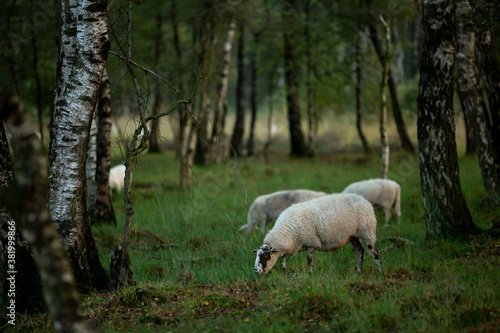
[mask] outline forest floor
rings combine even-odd
[[[282,152],[272,151],[266,161],[262,156],[233,159],[219,164],[193,168],[193,190],[187,195],[178,193],[178,161],[173,153],[144,154],[135,167],[132,192],[135,200],[132,227],[131,258],[135,284],[120,292],[82,294],[83,309],[92,326],[103,332],[135,332],[146,331],[179,332],[341,332],[497,332],[500,325],[500,241],[485,234],[466,235],[464,240],[430,242],[425,239],[425,225],[418,170],[418,156],[399,151],[391,151],[389,178],[400,182],[402,189],[402,219],[399,227],[393,218],[385,228],[383,213],[378,213],[377,243],[385,269],[383,277],[378,272],[373,259],[366,254],[362,273],[355,273],[355,255],[351,245],[332,253],[315,252],[315,272],[309,273],[304,251],[289,259],[286,274],[276,267],[263,277],[256,276],[253,271],[255,256],[251,251],[261,245],[264,236],[259,230],[248,236],[237,229],[246,222],[246,213],[254,198],[277,190],[303,188],[337,193],[353,181],[377,177],[380,169],[380,155],[351,152],[320,154],[313,158],[295,160]],[[483,229],[491,228],[496,209],[487,200],[476,158],[461,155],[460,172],[462,189],[475,222]],[[111,250],[121,243],[124,220],[123,197],[115,194],[113,198],[119,226],[94,226],[93,231],[104,267],[109,268]],[[18,324],[12,331],[50,331],[50,320],[48,314],[18,315]]]

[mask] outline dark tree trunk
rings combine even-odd
[[[249,138],[247,142],[247,155],[253,156],[255,152],[255,147],[254,136],[257,113],[257,68],[256,61],[257,55],[255,49],[251,52],[250,67],[250,100],[251,118]],[[254,45],[259,45],[259,33],[254,33]]]
[[[157,68],[159,64],[160,59],[163,48],[163,38],[162,27],[163,19],[162,12],[163,11],[159,10],[156,17],[156,28],[155,51],[155,68]],[[151,129],[149,147],[149,153],[156,153],[160,152],[159,125],[159,119],[154,119],[151,124]],[[157,81],[156,89],[154,97],[153,114],[159,114],[162,112],[163,104],[163,98],[160,83],[161,82]]]
[[[362,111],[361,113],[362,105],[361,83],[362,77],[362,55],[361,44],[363,33],[361,15],[359,15],[358,22],[358,28],[356,42],[355,46],[356,48],[356,73],[355,71],[356,79],[355,91],[356,97],[356,126],[359,137],[362,143],[365,154],[370,152],[370,148],[366,138],[362,130]],[[360,12],[364,7],[364,0],[360,0],[359,5]]]
[[[180,162],[180,172],[185,174],[189,171],[183,169],[187,164],[182,162],[186,156],[183,155],[185,151],[185,143],[187,139],[187,135],[186,130],[188,122],[188,115],[185,104],[181,104],[177,110],[178,122],[179,126],[178,137],[177,157],[179,158]],[[179,31],[179,27],[177,17],[177,0],[172,0],[170,18],[172,29],[172,36],[173,44],[177,61],[180,63],[182,62],[182,49],[180,44]],[[180,76],[178,79],[178,83],[182,90],[182,79]]]
[[[423,2],[423,20],[424,38],[423,55],[421,63],[418,103],[418,134],[420,169],[421,184],[425,215],[427,239],[458,238],[478,231],[473,222],[460,186],[458,159],[455,138],[455,126],[453,120],[453,95],[455,60],[455,29],[454,24],[455,4],[439,0],[427,1]]]
[[[308,126],[307,154],[310,156],[314,155],[314,143],[316,132],[316,123],[317,125],[316,115],[314,107],[314,89],[312,80],[312,76],[313,64],[311,52],[310,22],[311,0],[307,0],[305,4],[305,26],[304,37],[306,46],[306,74],[307,96],[307,104]]]
[[[389,65],[388,80],[388,84],[391,97],[394,119],[396,123],[398,132],[402,146],[406,151],[413,152],[414,148],[412,143],[407,132],[405,123],[402,114],[397,93],[396,85],[393,78],[392,72]],[[368,26],[370,38],[382,66],[385,62],[385,59],[378,34],[377,29],[375,25],[375,21],[369,21]]]
[[[490,2],[488,7],[482,1],[473,0],[471,3],[474,10],[475,22],[476,43],[475,43],[477,58],[477,64],[480,70],[481,75],[481,79],[486,89],[488,100],[490,115],[492,123],[494,145],[495,145],[498,154],[500,154],[500,61],[495,57],[493,52],[492,37],[490,29],[484,22],[491,22],[492,13],[488,12],[487,8],[494,5]]]
[[[109,186],[110,156],[111,156],[111,139],[112,117],[110,81],[105,69],[100,88],[100,96],[97,109],[98,115],[97,147],[96,162],[95,187],[96,187],[95,200],[92,204],[89,211],[90,220],[94,224],[98,224],[102,223],[116,225],[116,218],[111,198],[111,192]]]
[[[57,233],[52,223],[47,203],[48,189],[48,172],[46,155],[32,123],[23,104],[15,98],[0,93],[0,118],[4,118],[12,138],[17,164],[14,175],[14,180],[6,190],[0,188],[0,195],[1,201],[6,203],[15,221],[28,243],[39,270],[45,299],[56,332],[91,332],[80,307],[80,300],[75,288],[75,284],[71,267]],[[37,277],[34,270],[29,267],[23,267],[17,257],[13,267],[9,266],[10,271],[17,271],[18,276],[23,272],[29,275],[30,282],[22,282],[16,279],[16,284],[19,289],[30,288],[30,284],[36,284]]]
[[[54,111],[52,116],[49,154],[50,164],[50,188],[49,197],[51,217],[72,263],[76,281],[80,285],[100,289],[106,289],[108,285],[108,278],[100,262],[99,255],[92,235],[88,218],[84,184],[90,124],[94,110],[110,44],[107,35],[107,24],[106,1],[95,2],[70,0],[62,3],[62,32],[61,55],[59,61],[55,91]]]
[[[230,145],[230,155],[238,156],[242,154],[241,150],[244,128],[244,108],[245,96],[244,91],[245,81],[244,60],[245,38],[245,29],[243,25],[239,25],[239,33],[237,53],[237,58],[238,76],[236,90],[236,119]]]
[[[474,143],[478,157],[479,164],[482,174],[484,185],[492,202],[496,204],[500,204],[500,159],[494,145],[493,140],[492,130],[485,102],[478,83],[474,58],[474,48],[475,40],[473,24],[470,19],[472,12],[472,8],[467,0],[462,0],[458,2],[456,11],[457,29],[457,50],[456,57],[457,61],[458,85],[458,91],[466,118],[467,119],[474,138]]]
[[[196,148],[193,162],[198,165],[206,165],[207,161],[209,145],[207,132],[208,120],[208,107],[210,103],[209,94],[209,80],[204,80],[203,83],[202,96],[200,106],[200,111],[198,119],[197,127]],[[214,35],[214,25],[213,18],[207,15],[204,19],[203,31],[201,32],[202,40],[202,49],[200,55],[200,64],[207,77],[211,76],[212,61],[211,60],[215,40]]]
[[[291,145],[291,155],[297,157],[302,157],[307,155],[307,147],[306,147],[303,133],[301,129],[301,120],[298,99],[298,89],[297,70],[295,56],[295,49],[293,39],[293,33],[291,32],[295,24],[295,8],[292,0],[286,0],[283,16],[284,53],[285,76],[289,126]]]

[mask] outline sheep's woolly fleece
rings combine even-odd
[[[239,230],[245,230],[249,233],[260,226],[261,231],[264,233],[266,229],[266,222],[275,221],[281,213],[284,210],[294,204],[303,202],[327,195],[327,193],[302,189],[298,189],[296,190],[292,190],[280,191],[260,196],[255,199],[250,208],[247,215],[247,224],[243,225]]]
[[[334,251],[343,247],[348,243],[352,242],[357,252],[357,263],[356,268],[360,271],[362,260],[362,248],[359,242],[360,237],[374,257],[380,270],[381,264],[375,244],[376,236],[376,220],[372,205],[364,198],[355,194],[333,194],[298,204],[293,205],[285,210],[279,217],[274,226],[265,237],[263,246],[256,250],[257,254],[255,270],[259,274],[268,272],[276,262],[277,258],[283,256],[292,256],[303,250],[308,250],[308,260],[312,271],[312,254],[314,250],[329,251]]]

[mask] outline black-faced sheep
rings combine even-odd
[[[243,225],[239,230],[245,230],[249,233],[260,226],[260,229],[264,234],[266,230],[266,223],[276,220],[282,211],[294,204],[321,197],[326,195],[327,193],[308,190],[299,189],[295,190],[280,191],[265,195],[260,196],[255,199],[250,208],[247,215],[247,224]]]
[[[385,214],[385,225],[388,225],[391,215],[390,209],[393,207],[397,217],[397,224],[400,225],[401,215],[400,201],[401,191],[400,185],[394,181],[385,179],[377,178],[379,179],[373,179],[352,183],[344,189],[343,193],[353,193],[361,195],[371,203],[377,211],[378,210],[383,209]]]
[[[356,271],[361,271],[364,251],[360,242],[360,238],[373,256],[376,262],[379,271],[382,272],[382,265],[378,250],[375,245],[377,222],[372,205],[364,198],[355,194],[332,194],[320,198],[293,205],[284,211],[277,220],[273,228],[269,231],[264,240],[264,244],[254,251],[256,253],[255,270],[256,274],[265,274],[274,266],[278,258],[282,256],[282,268],[285,269],[285,256],[293,256],[300,251],[308,250],[307,258],[309,269],[312,273],[313,267],[313,258],[314,250],[327,251],[334,251],[340,249],[350,242],[354,246],[356,253]]]

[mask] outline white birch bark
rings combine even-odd
[[[49,203],[52,220],[71,259],[78,283],[104,286],[106,278],[96,251],[87,216],[86,199],[84,195],[85,164],[87,159],[87,150],[90,125],[109,48],[109,41],[107,35],[107,26],[106,1],[85,1],[70,0],[62,2],[62,40],[58,76],[55,89],[55,104],[52,121],[50,147],[50,180]]]
[[[453,104],[455,57],[455,43],[454,24],[455,4],[444,0],[423,0],[423,17],[424,41],[420,74],[418,105],[418,136],[421,185],[425,215],[427,239],[433,239],[462,237],[477,231],[473,222],[462,192],[460,183],[457,150],[456,149]]]

